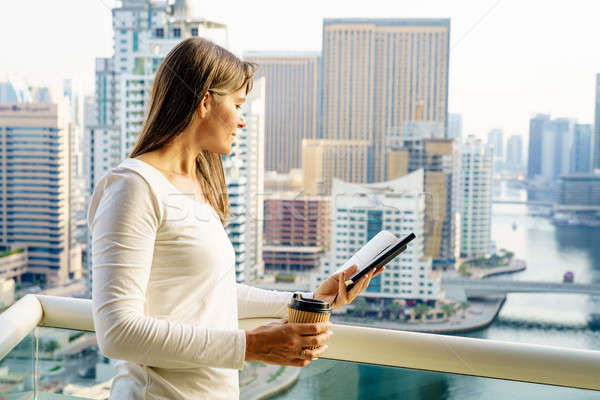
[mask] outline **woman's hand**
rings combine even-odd
[[[328,347],[325,343],[333,334],[330,330],[332,324],[328,322],[310,323],[290,323],[286,320],[282,320],[259,327],[251,331],[246,331],[246,361],[260,361],[265,363],[290,366],[306,366],[312,361],[320,357]],[[317,346],[315,349],[304,349],[304,359],[301,358],[303,348]]]
[[[323,282],[315,292],[313,298],[328,302],[333,309],[349,304],[361,293],[367,288],[372,278],[378,275],[386,269],[383,267],[376,272],[373,270],[363,276],[354,286],[349,292],[346,289],[345,281],[347,280],[358,271],[357,265],[353,265],[342,272],[333,275]]]

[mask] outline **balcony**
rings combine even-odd
[[[446,379],[459,380],[461,388],[467,388],[474,382],[486,381],[486,398],[515,398],[587,399],[595,398],[600,390],[600,351],[583,350],[489,340],[340,325],[333,325],[335,334],[328,343],[329,348],[323,357],[303,369],[274,367],[276,372],[265,383],[252,386],[253,379],[241,379],[241,398],[252,398],[264,392],[277,392],[277,376],[281,375],[290,387],[301,375],[296,388],[292,386],[290,391],[306,390],[311,379],[324,378],[328,383],[319,393],[336,390],[330,398],[405,398],[436,399],[444,397],[436,382]],[[47,375],[60,373],[63,366],[50,367],[42,356],[48,354],[48,345],[39,343],[36,326],[94,332],[90,300],[38,295],[27,295],[0,315],[0,361],[19,360],[19,374],[10,374],[5,364],[0,364],[0,394],[12,399],[51,399],[100,398],[96,397],[73,397],[49,392],[70,392],[66,387],[55,387],[47,383]],[[375,372],[368,380],[368,386],[352,382],[349,374],[366,370]],[[273,318],[239,320],[241,329],[250,329],[271,322]],[[242,374],[248,369],[254,374],[256,369],[265,368],[261,363],[247,363]],[[86,341],[79,331],[67,335]],[[103,383],[104,390],[110,383]],[[388,391],[382,391],[385,384]]]

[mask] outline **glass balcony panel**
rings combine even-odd
[[[276,400],[329,399],[362,400],[377,399],[428,400],[459,400],[500,399],[523,400],[539,399],[552,400],[589,400],[598,399],[598,392],[585,390],[452,374],[331,360],[320,359],[303,368],[274,366],[261,363],[247,363],[240,374],[240,389],[241,399],[250,399],[266,392],[276,394],[268,399]]]
[[[32,394],[35,386],[35,351],[36,339],[33,331],[28,335],[0,361],[0,399],[13,399],[28,398],[28,394]]]
[[[5,357],[0,364],[0,399],[80,399],[93,399],[108,398],[111,380],[115,373],[111,360],[103,356],[98,350],[95,333],[73,330],[38,327]]]

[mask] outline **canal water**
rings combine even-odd
[[[600,393],[596,392],[473,377],[323,360],[318,360],[302,370],[299,380],[291,389],[275,398],[282,399],[405,399],[433,400],[520,399],[527,400],[556,399],[583,400],[600,399]],[[564,272],[571,270],[575,276],[575,282],[600,284],[600,229],[596,228],[554,226],[549,218],[532,215],[536,211],[526,205],[494,204],[492,215],[492,237],[498,248],[506,248],[528,263],[528,270],[515,274],[498,276],[490,279],[506,279],[561,282]],[[525,343],[542,344],[575,348],[600,350],[600,330],[596,330],[589,324],[592,314],[600,312],[600,299],[585,295],[545,294],[510,294],[496,321],[486,329],[463,335],[473,337]],[[522,197],[523,193],[512,193],[512,197]]]

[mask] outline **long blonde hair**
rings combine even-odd
[[[190,123],[194,117],[195,112],[206,93],[210,91],[218,95],[226,95],[245,87],[247,93],[251,90],[253,74],[256,68],[255,64],[241,60],[225,49],[205,39],[196,37],[184,40],[176,45],[168,54],[158,68],[153,84],[148,115],[137,140],[136,144],[129,157],[134,157],[155,150],[168,143],[181,133]],[[223,225],[231,214],[221,155],[204,149],[196,158],[196,164],[200,177],[200,184],[204,198],[217,212]]]

